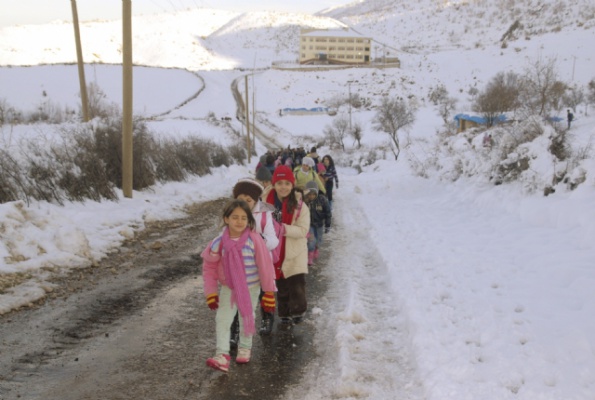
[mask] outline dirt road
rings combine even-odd
[[[199,252],[217,233],[220,213],[226,198],[189,207],[187,218],[153,224],[97,266],[75,271],[53,280],[59,286],[43,303],[31,308],[0,316],[0,400],[28,399],[93,400],[120,399],[280,399],[287,388],[298,385],[303,372],[316,355],[313,341],[315,333],[313,324],[307,321],[288,332],[279,332],[276,325],[271,337],[255,337],[252,361],[246,365],[232,364],[228,375],[205,367],[205,360],[214,354],[214,314],[204,303]],[[308,278],[308,300],[312,309],[327,288],[324,279],[314,268]],[[320,263],[328,256],[323,250]]]

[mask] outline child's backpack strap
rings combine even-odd
[[[263,234],[265,229],[266,223],[266,212],[261,212],[261,231]]]
[[[300,216],[303,203],[303,201],[301,198],[298,203],[297,208],[296,220],[296,222],[299,217]]]

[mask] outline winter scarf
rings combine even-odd
[[[289,213],[288,208],[288,197],[281,201],[278,197],[274,189],[269,192],[267,199],[267,203],[274,205],[276,209],[281,209],[281,222],[284,224],[291,225],[293,221],[293,213]],[[281,269],[285,256],[286,237],[282,235],[279,246],[281,246],[279,260],[274,264],[276,277],[277,280],[284,277]]]
[[[224,230],[221,241],[222,246],[223,268],[225,277],[228,287],[232,290],[231,305],[237,304],[239,312],[242,317],[243,325],[243,331],[245,336],[252,336],[255,332],[255,325],[250,294],[248,287],[246,278],[245,265],[242,253],[242,250],[250,234],[250,229],[246,228],[238,240],[231,239],[229,235],[229,230],[226,226]]]

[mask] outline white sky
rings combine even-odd
[[[132,0],[132,11],[134,15],[181,11],[191,8],[212,8],[243,12],[248,11],[276,11],[314,13],[329,7],[347,4],[349,0],[310,0],[290,1],[268,0],[247,1],[243,0]],[[0,27],[21,24],[37,24],[46,23],[56,20],[72,21],[72,0],[0,0]],[[102,19],[121,19],[122,13],[122,0],[79,0],[76,2],[78,13],[79,21]]]
[[[595,207],[595,154],[570,164],[554,163],[548,149],[553,131],[546,127],[542,136],[518,150],[531,159],[531,166],[516,182],[495,186],[490,179],[492,158],[499,156],[499,146],[491,151],[481,146],[481,135],[470,140],[459,134],[437,142],[436,132],[443,125],[431,103],[420,100],[416,122],[404,138],[409,143],[396,163],[388,150],[385,159],[366,166],[371,147],[386,144],[386,137],[370,128],[374,111],[353,109],[353,119],[363,124],[363,149],[357,150],[351,140],[345,141],[349,154],[332,151],[339,164],[340,187],[335,195],[334,231],[324,239],[332,249],[328,264],[313,267],[323,268],[331,288],[324,301],[309,310],[308,322],[317,325],[316,347],[321,360],[287,398],[316,400],[349,398],[428,400],[592,400],[595,389]],[[500,70],[522,71],[529,57],[558,55],[561,78],[568,81],[572,75],[572,54],[578,55],[575,82],[583,83],[594,77],[583,66],[595,60],[595,47],[589,46],[595,29],[568,29],[512,43],[506,51],[496,44],[483,47],[473,44],[479,32],[470,29],[470,38],[450,36],[469,47],[434,41],[425,31],[388,19],[377,29],[405,36],[421,48],[434,48],[428,55],[402,54],[403,68],[375,71],[364,68],[329,72],[306,73],[268,70],[255,76],[257,113],[283,131],[274,135],[285,145],[311,144],[333,120],[327,116],[278,116],[277,108],[320,105],[328,94],[346,94],[345,81],[354,80],[350,90],[363,96],[425,94],[431,86],[443,81],[462,109],[469,109],[465,86],[472,80],[480,85]],[[0,266],[0,273],[28,270],[36,276],[33,280],[0,296],[0,313],[45,295],[44,264],[75,268],[102,257],[149,220],[175,217],[185,204],[229,194],[232,182],[253,172],[256,159],[247,167],[234,166],[188,182],[162,185],[119,202],[75,203],[62,207],[42,202],[0,204],[0,259],[22,255]],[[181,51],[175,61],[181,67],[205,65],[205,69],[195,68],[207,88],[200,96],[149,127],[160,136],[203,135],[225,143],[225,132],[201,120],[211,110],[218,116],[233,115],[235,108],[229,82],[243,73],[234,66],[253,66],[254,52],[245,51],[242,40],[211,41],[212,53]],[[0,68],[0,97],[24,111],[38,106],[42,89],[52,100],[75,109],[78,103],[75,65]],[[145,115],[167,111],[203,86],[186,70],[135,68],[135,111]],[[19,30],[19,40],[0,34],[0,44],[8,42],[13,51],[0,50],[3,65],[47,63],[72,62],[71,52],[61,53],[62,33],[44,29],[46,38],[37,51],[25,37],[39,37],[35,28]],[[57,129],[42,125],[0,127],[0,144],[18,158],[20,139],[58,140]],[[595,139],[595,113],[580,108],[570,135],[574,152],[587,148]],[[86,66],[112,102],[119,103],[121,71],[117,66]],[[569,179],[584,174],[585,182],[572,192],[563,181],[555,186],[556,192],[545,198],[543,188],[561,168],[568,168]],[[271,50],[276,44],[245,30],[245,40],[262,43],[258,53],[264,63],[280,55]],[[145,47],[137,56],[157,66],[169,66],[173,58]],[[432,23],[437,35],[452,29],[428,12],[421,21]],[[167,37],[169,47],[184,46],[187,30],[181,29]],[[427,179],[413,174],[413,166],[432,159],[436,167],[426,164]],[[500,28],[477,24],[485,37],[501,37]],[[154,18],[149,25],[136,24],[141,37],[157,29]],[[148,82],[164,82],[175,91],[161,88],[157,96]],[[101,59],[109,59],[109,47],[93,46]],[[495,146],[513,139],[500,131]]]

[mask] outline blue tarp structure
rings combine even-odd
[[[315,107],[310,109],[306,108],[285,108],[281,110],[284,112],[327,112],[329,108],[323,107]]]
[[[483,125],[487,124],[487,119],[484,117],[475,115],[463,114],[459,114],[455,115],[454,120],[458,122],[459,124],[461,119],[472,121],[478,124]],[[505,115],[504,114],[500,114],[494,118],[494,123],[498,123],[505,122],[507,119]]]
[[[455,121],[457,121],[459,128],[461,124],[461,120],[471,121],[480,125],[487,125],[487,119],[483,116],[464,114],[457,114],[454,118]],[[500,114],[494,118],[493,123],[494,125],[500,123],[507,121],[505,114]]]

